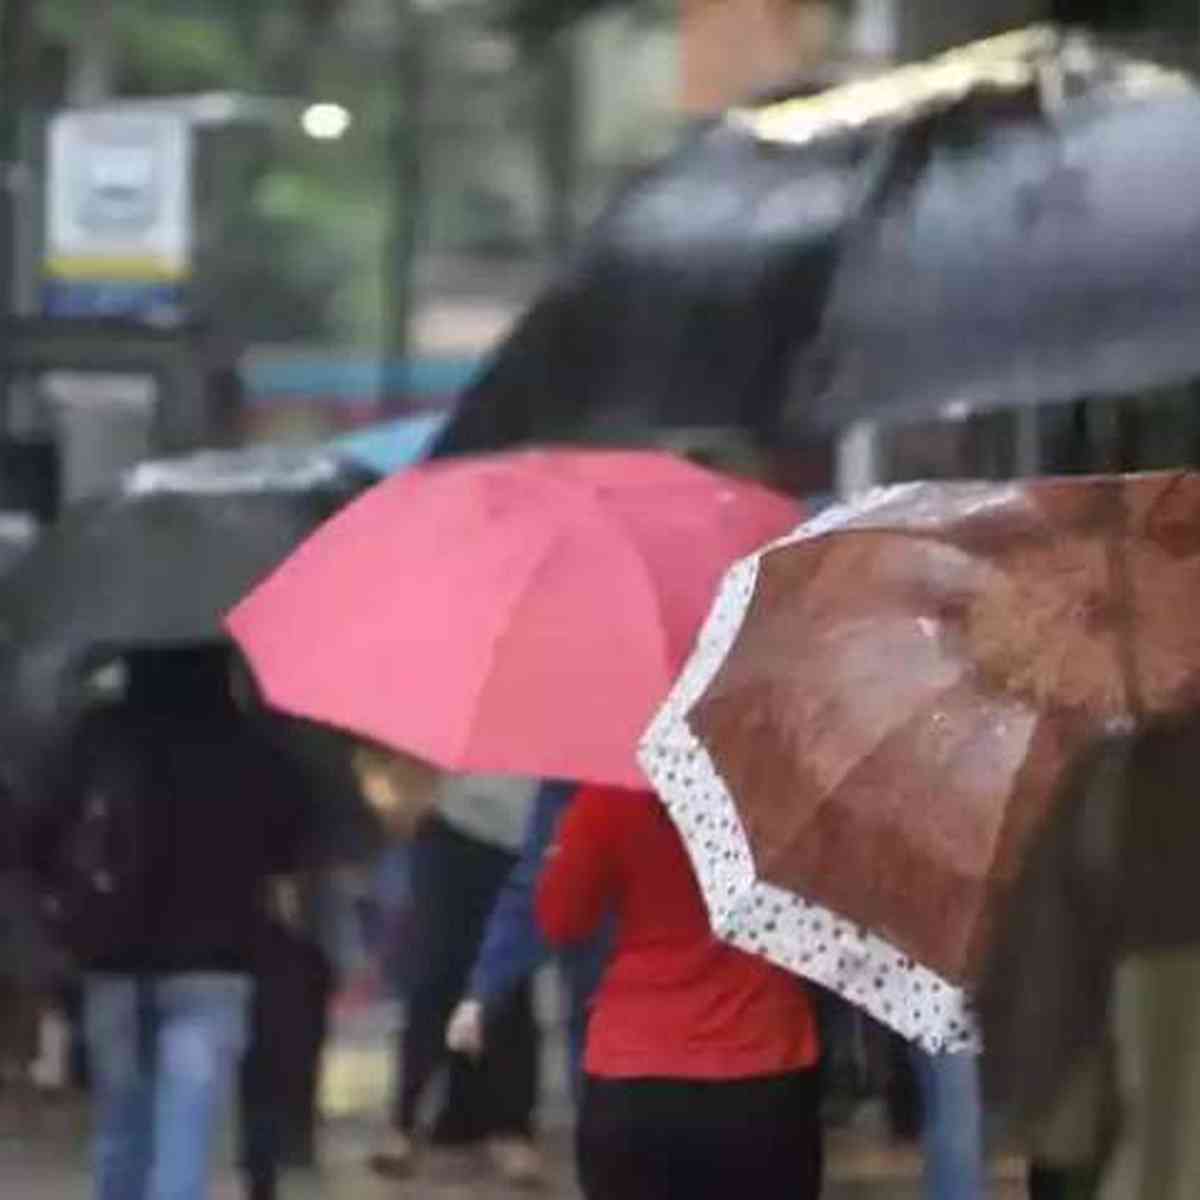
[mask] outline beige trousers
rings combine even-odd
[[[1200,948],[1140,956],[1123,964],[1117,975],[1114,1018],[1120,1120],[1115,1146],[1105,1170],[1099,1200],[1196,1200],[1200,1195]]]

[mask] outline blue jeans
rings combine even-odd
[[[94,1175],[96,1200],[208,1200],[213,1152],[247,1040],[252,983],[245,975],[197,973],[136,978],[125,975],[90,974],[85,981],[85,1024],[94,1099]]]
[[[982,1200],[987,1195],[983,1108],[978,1058],[970,1054],[929,1055],[913,1047],[912,1054],[923,1106],[924,1193],[926,1200]]]

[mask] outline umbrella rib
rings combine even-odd
[[[826,784],[822,782],[823,796],[802,821],[794,822],[791,831],[782,841],[782,848],[760,859],[755,855],[756,870],[761,878],[765,878],[775,863],[790,847],[797,840],[807,836],[808,830],[821,816],[828,806],[834,802],[836,789],[842,787],[862,765],[875,757],[885,745],[895,737],[903,735],[907,729],[924,716],[924,707],[920,712],[907,714],[903,719],[881,731],[866,751],[857,757],[853,763],[835,780]],[[963,674],[953,682],[932,692],[924,703],[926,707],[947,696],[961,686]]]
[[[656,581],[655,574],[641,545],[621,517],[597,503],[595,507],[602,520],[619,534],[623,543],[632,549],[632,556],[639,566],[643,580],[659,618],[659,629],[662,636],[659,643],[661,658],[660,665],[664,682],[670,681],[677,670],[677,664],[672,663],[667,633],[670,627],[663,604],[663,594]]]
[[[552,534],[548,535],[535,567],[528,572],[523,583],[512,595],[506,607],[505,619],[497,623],[498,635],[490,641],[487,652],[487,669],[480,672],[478,686],[470,707],[471,717],[464,734],[459,750],[462,758],[473,743],[478,729],[483,695],[487,689],[498,654],[499,645],[506,637],[516,614],[524,603],[527,596],[540,584],[542,575],[554,550],[561,540],[562,532],[561,527],[556,527]]]

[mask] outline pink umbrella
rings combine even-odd
[[[634,756],[638,738],[687,656],[722,573],[733,560],[796,525],[796,504],[760,486],[718,475],[658,451],[528,451],[432,464],[384,481],[326,525],[230,614],[227,626],[248,657],[268,704],[412,753],[455,771],[576,779],[621,786],[645,786]]]

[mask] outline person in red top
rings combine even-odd
[[[617,914],[616,945],[591,1010],[585,1059],[586,1078],[576,1143],[580,1180],[587,1200],[727,1200],[740,1194],[759,1200],[809,1200],[819,1195],[822,1171],[816,1018],[809,995],[800,979],[716,940],[682,840],[654,794],[584,786],[565,813],[539,883],[536,913],[546,939],[566,946],[589,937],[610,912]]]

